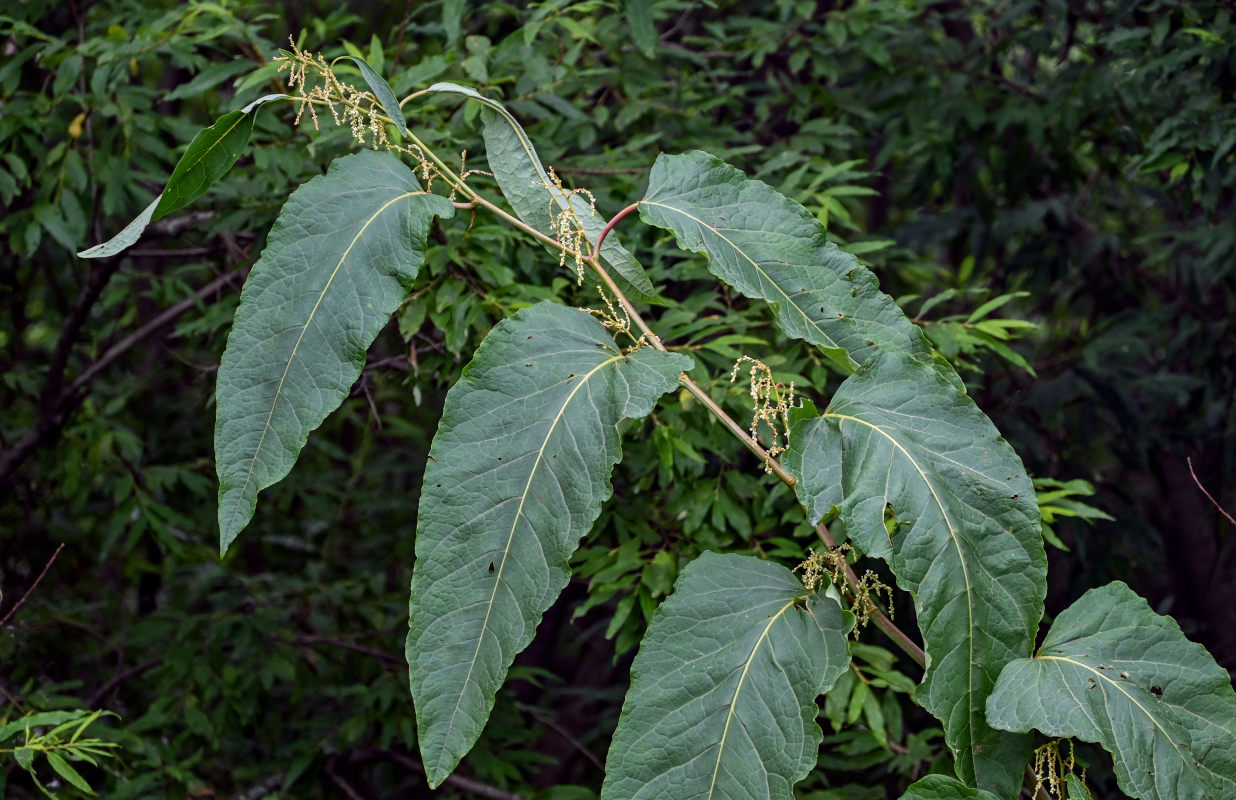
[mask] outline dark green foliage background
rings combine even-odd
[[[1226,508],[1236,509],[1236,230],[1231,221],[1236,172],[1236,32],[1230,3],[742,2],[422,3],[231,2],[33,2],[4,4],[0,31],[0,617],[15,604],[61,542],[66,546],[36,591],[0,633],[0,719],[35,708],[108,707],[122,718],[94,728],[125,744],[122,761],[83,771],[105,797],[263,796],[429,796],[414,759],[415,732],[402,654],[420,478],[445,392],[489,327],[521,306],[549,296],[577,306],[600,302],[542,249],[483,215],[438,226],[416,293],[377,342],[351,399],[315,434],[289,478],[263,494],[254,521],[222,564],[216,555],[213,380],[243,276],[287,194],[351,147],[344,129],[294,130],[287,105],[262,110],[248,155],[203,200],[157,224],[120,260],[85,262],[72,254],[111,236],[155,196],[188,140],[223,113],[282,86],[269,61],[292,32],[303,46],[339,56],[348,40],[403,94],[437,80],[455,80],[504,101],[568,183],[590,187],[606,216],[641,196],[655,154],[705,148],[827,216],[833,237],[859,251],[912,316],[925,298],[953,292],[919,319],[1036,477],[1088,478],[1100,489],[1093,502],[1120,522],[1055,526],[1072,551],[1051,550],[1049,614],[1108,579],[1125,579],[1232,669],[1236,664],[1236,561],[1231,530],[1192,480],[1188,465]],[[612,502],[578,556],[575,578],[516,667],[486,733],[460,772],[494,789],[556,800],[595,797],[634,647],[681,565],[703,550],[757,551],[791,566],[814,541],[793,498],[685,397],[669,396],[650,419],[631,424]],[[630,220],[619,231],[667,293],[657,332],[699,360],[698,378],[739,420],[749,414],[745,386],[727,381],[739,353],[758,355],[817,402],[826,401],[838,377],[813,351],[779,338],[766,313],[720,291],[699,260]],[[802,798],[893,797],[943,753],[932,720],[900,694],[879,691],[890,750],[864,724],[835,731],[847,709],[826,706],[823,770],[801,786]],[[443,155],[470,150],[469,165],[484,166],[477,106],[444,96],[410,106],[409,124]],[[999,313],[1040,324],[1013,346],[1038,376],[983,347],[970,350],[960,319],[994,295],[1026,291]],[[5,796],[30,797],[34,787],[8,757],[0,757]],[[650,7],[658,40],[628,23],[627,8]],[[470,796],[476,789],[448,783],[435,796]],[[1096,757],[1091,784],[1106,780]]]

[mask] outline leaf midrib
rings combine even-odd
[[[532,483],[543,460],[543,455],[554,432],[566,413],[577,393],[603,368],[622,359],[624,355],[616,355],[606,359],[583,376],[567,396],[551,424],[538,450],[536,459],[530,470],[514,516],[508,538],[502,552],[501,562],[494,577],[494,584],[477,640],[477,644],[462,685],[466,690],[477,662],[488,625],[488,620],[493,610],[498,589],[500,585],[516,530],[522,515],[522,510],[531,489]],[[457,699],[446,729],[440,740],[444,743],[449,742],[454,723],[462,704],[464,693],[462,689],[456,694]],[[437,766],[440,771],[443,760],[449,758],[444,746],[439,752]]]
[[[731,722],[736,712],[737,703],[752,664],[761,646],[766,639],[773,626],[782,615],[795,604],[792,599],[770,619],[754,645],[750,654],[744,663],[743,670],[730,702],[726,720],[718,746],[716,762],[707,797],[709,800],[713,797],[717,784],[717,779]]]
[[[662,203],[645,199],[639,202],[647,205],[656,206],[681,215],[697,223],[701,231],[710,232],[720,239],[724,241],[736,252],[749,262],[753,268],[771,284],[782,296],[787,304],[794,308],[813,329],[828,342],[828,346],[834,349],[845,349],[824,332],[803,307],[794,302],[790,295],[752,258],[740,247],[716,228],[682,209]],[[847,349],[847,358],[850,362],[852,368],[858,368],[858,363],[849,354]]]
[[[919,474],[940,511],[958,555],[958,562],[961,567],[965,585],[968,620],[967,634],[968,662],[967,678],[968,682],[967,703],[971,742],[974,737],[976,710],[976,705],[973,701],[974,691],[975,649],[973,591],[967,563],[957,531],[945,507],[928,475],[906,448],[896,438],[879,426],[857,417],[833,412],[825,412],[822,417],[849,421],[865,425],[886,438],[894,447],[898,449]]]
[[[232,513],[228,521],[229,530],[234,524],[236,515],[240,512],[245,494],[254,474],[254,466],[262,449],[266,435],[271,427],[271,421],[281,399],[283,386],[290,371],[291,364],[295,361],[301,343],[315,317],[317,312],[355,245],[372,224],[395,203],[406,198],[427,193],[419,190],[411,192],[405,192],[392,198],[376,210],[357,232],[337,262],[306,320],[287,360],[284,371],[279,380],[267,419],[263,424],[262,431],[246,471],[245,481],[240,490],[239,497],[242,503],[233,506]]]
[[[181,178],[200,167],[203,161],[245,120],[250,117],[251,112],[237,110],[239,116],[232,125],[204,150],[196,160],[186,165],[184,171],[179,173]],[[174,169],[168,185],[177,177],[177,169]],[[159,202],[161,202],[163,194],[161,193]]]
[[[1188,764],[1192,762],[1192,756],[1186,751],[1181,753],[1181,746],[1160,723],[1157,717],[1117,681],[1110,678],[1101,671],[1075,659],[1061,656],[1037,655],[1034,660],[1045,661],[1058,661],[1066,663],[1090,672],[1122,694],[1143,713],[1172,745],[1179,755],[1184,763]],[[1113,747],[1116,744],[1113,731]]]

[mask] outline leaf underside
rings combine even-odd
[[[250,140],[256,117],[256,109],[265,103],[286,97],[282,94],[271,94],[258,99],[243,108],[223,115],[211,126],[197,133],[174,169],[163,192],[137,217],[109,241],[80,252],[78,256],[84,258],[98,258],[116,255],[135,243],[150,223],[184,207],[198,198],[231,169]]]
[[[985,720],[986,699],[1002,666],[1031,652],[1046,590],[1046,564],[1033,488],[1018,457],[982,412],[932,363],[896,352],[876,354],[842,384],[824,415],[794,424],[785,464],[798,479],[797,492],[815,520],[834,503],[850,538],[867,554],[887,559],[900,587],[912,592],[930,666],[917,694],[924,707],[942,721],[962,781],[1006,797],[1015,793],[1030,747],[1030,736],[993,730]],[[890,536],[885,523],[886,507],[896,515],[897,527]]]
[[[246,282],[218,374],[215,443],[219,490],[220,547],[223,553],[252,517],[258,492],[283,478],[290,470],[309,435],[345,399],[363,367],[366,351],[408,292],[424,258],[425,239],[433,216],[450,217],[455,211],[448,199],[423,192],[411,171],[394,154],[364,151],[334,160],[327,174],[311,180],[292,193],[271,231],[267,246]]]
[[[602,799],[709,798],[791,800],[792,786],[814,768],[822,735],[816,721],[815,697],[831,688],[850,660],[846,637],[854,618],[840,608],[835,595],[808,594],[799,580],[785,567],[748,556],[705,553],[686,567],[673,593],[656,612],[632,667],[632,681],[607,760]]]
[[[622,455],[616,425],[621,419],[647,416],[659,396],[677,386],[680,373],[693,365],[690,357],[644,348],[624,355],[608,332],[588,313],[546,301],[523,310],[493,328],[448,396],[425,476],[418,521],[407,652],[422,758],[431,787],[441,784],[480,735],[514,656],[530,643],[539,620],[569,580],[568,560],[612,493],[608,475]]]
[[[488,164],[505,197],[519,218],[546,235],[554,236],[551,213],[556,216],[568,208],[572,208],[591,244],[595,242],[606,222],[585,197],[550,188],[553,184],[529,138],[517,121],[503,105],[469,88],[450,83],[436,83],[428,91],[458,94],[482,103],[496,114],[485,122],[483,133]],[[611,232],[602,246],[601,254],[604,261],[612,267],[620,287],[632,299],[647,301],[655,300],[655,290],[642,267],[621,244],[617,235]]]
[[[652,168],[647,195],[639,203],[644,222],[673,231],[681,248],[707,255],[711,272],[747,297],[766,300],[772,305],[779,325],[786,334],[815,344],[846,373],[865,361],[875,350],[902,351],[927,357],[931,349],[919,328],[910,321],[891,298],[879,291],[877,278],[854,258],[828,241],[824,227],[806,209],[759,181],[747,179],[741,172],[707,153],[697,151],[681,155],[660,155]]]
[[[1072,737],[1101,744],[1113,757],[1118,784],[1127,795],[1148,800],[1186,800],[1236,797],[1236,697],[1228,675],[1202,646],[1188,641],[1174,620],[1154,613],[1147,603],[1124,584],[1117,582],[1089,591],[1055,619],[1037,655],[1006,665],[987,704],[990,723],[1008,730],[1028,731],[1033,727],[1050,736]]]

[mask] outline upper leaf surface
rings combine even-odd
[[[366,350],[407,293],[423,262],[425,239],[433,216],[450,217],[455,211],[448,199],[423,192],[411,171],[393,154],[364,151],[334,160],[327,175],[316,177],[291,194],[271,231],[266,248],[246,282],[218,375],[215,445],[219,488],[220,547],[224,552],[252,516],[258,492],[285,477],[313,429],[344,400],[364,364]]]
[[[1000,800],[997,796],[985,790],[969,787],[949,776],[934,774],[924,778],[911,785],[899,800]]]
[[[854,620],[840,608],[835,595],[808,594],[799,580],[785,567],[748,556],[705,553],[686,567],[671,596],[657,610],[632,667],[632,681],[607,760],[602,798],[629,800],[663,798],[791,799],[793,785],[815,766],[822,734],[816,722],[815,697],[830,688],[850,662],[846,636]]]
[[[97,258],[115,255],[135,243],[150,223],[191,203],[203,194],[232,167],[250,140],[255,120],[256,109],[267,102],[283,98],[284,94],[274,94],[259,98],[240,110],[229,112],[218,119],[215,124],[199,132],[190,143],[185,153],[178,162],[163,192],[136,218],[111,240],[78,253],[82,258]]]
[[[693,365],[690,357],[644,348],[624,355],[601,324],[586,312],[545,301],[522,311],[493,328],[448,396],[425,474],[417,531],[407,652],[422,755],[431,787],[442,782],[480,735],[514,655],[527,646],[542,615],[569,580],[568,560],[612,493],[608,475],[621,456],[617,422],[647,415],[660,395],[676,387],[680,373]]]
[[[837,470],[797,469],[799,496],[817,518],[824,505],[836,502],[847,532],[864,552],[887,559],[901,587],[914,594],[919,624],[924,636],[929,667],[918,695],[924,706],[943,722],[961,779],[1005,797],[1014,793],[1029,751],[1030,737],[993,730],[984,719],[986,699],[1002,666],[1031,652],[1046,590],[1046,566],[1033,487],[1018,457],[974,403],[934,365],[895,351],[877,354],[842,384],[823,416],[798,422],[792,429],[787,465],[822,463],[840,458],[839,487]],[[885,524],[885,512],[890,506],[899,524],[891,536]]]
[[[1050,736],[1066,736],[1099,743],[1113,755],[1118,784],[1127,795],[1148,800],[1182,800],[1236,797],[1236,698],[1229,677],[1203,647],[1187,640],[1174,620],[1154,613],[1147,603],[1119,581],[1088,592],[1055,619],[1037,656],[1006,665],[987,704],[990,723],[1006,730],[1027,731],[1034,727]]]
[[[741,172],[707,153],[697,151],[682,155],[661,155],[653,166],[647,194],[639,204],[644,221],[673,231],[682,248],[707,255],[711,272],[746,296],[763,299],[772,304],[779,325],[788,335],[811,342],[847,372],[865,361],[876,348],[926,355],[930,350],[920,330],[909,320],[890,297],[880,292],[876,276],[828,240],[824,228],[807,210],[760,181],[748,180]]]
[[[487,161],[504,195],[519,218],[536,229],[550,236],[554,235],[551,213],[556,216],[569,208],[574,212],[590,242],[594,243],[606,222],[586,198],[556,189],[529,138],[518,122],[503,105],[467,87],[449,83],[437,83],[430,87],[429,91],[459,94],[482,103],[497,114],[485,122],[484,135]],[[602,246],[601,254],[604,261],[614,268],[619,285],[628,295],[641,300],[652,300],[655,296],[655,290],[642,267],[621,244],[617,236],[611,232]]]

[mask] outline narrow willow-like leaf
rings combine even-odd
[[[514,656],[529,644],[540,618],[569,580],[568,560],[612,493],[608,475],[621,456],[616,424],[623,419],[647,416],[659,396],[677,386],[680,373],[693,365],[690,357],[644,348],[625,355],[600,323],[588,313],[546,301],[525,309],[493,328],[448,396],[425,474],[418,521],[407,652],[423,762],[431,788],[443,782],[480,735]]]
[[[1236,797],[1236,697],[1228,675],[1202,646],[1188,641],[1174,620],[1154,613],[1146,602],[1124,584],[1117,582],[1089,591],[1055,619],[1037,655],[1006,665],[988,702],[988,719],[995,727],[1025,732],[1034,727],[1049,736],[1070,737],[1098,743],[1112,754],[1119,787],[1128,795],[1146,800],[1195,800]]]
[[[865,361],[876,348],[926,355],[930,349],[919,328],[910,321],[890,297],[880,292],[876,276],[828,240],[824,228],[805,208],[707,153],[697,151],[682,155],[660,155],[652,168],[647,194],[640,202],[641,216],[647,223],[671,230],[682,248],[707,255],[711,272],[746,296],[769,301],[779,325],[787,334],[819,346],[826,356],[847,372]]]
[[[812,464],[840,459],[840,487],[817,480],[837,480],[836,470],[797,470],[799,498],[818,514],[824,503],[836,503],[848,534],[865,553],[887,559],[901,587],[913,593],[928,658],[928,669],[917,697],[942,722],[962,780],[1006,798],[1014,793],[1030,749],[1030,737],[993,730],[985,719],[985,701],[1003,665],[1030,655],[1046,592],[1046,563],[1033,487],[1017,455],[978,408],[936,365],[896,351],[875,354],[841,385],[824,415],[792,426],[789,464]],[[898,524],[890,536],[884,520],[890,507]]]
[[[251,137],[257,108],[266,103],[287,96],[282,94],[273,94],[257,99],[240,110],[229,112],[218,119],[214,125],[199,132],[190,143],[185,153],[178,162],[163,192],[140,214],[117,235],[107,242],[78,253],[81,258],[97,258],[116,255],[136,242],[149,224],[191,203],[203,194],[233,166]]]
[[[467,87],[449,83],[436,83],[428,91],[458,94],[482,103],[497,114],[486,122],[484,129],[487,161],[504,195],[519,218],[543,233],[554,236],[551,213],[556,216],[568,208],[573,210],[590,242],[594,243],[606,222],[585,197],[551,188],[553,184],[529,138],[518,122],[503,105]],[[623,291],[637,300],[655,300],[655,290],[642,267],[621,244],[617,236],[611,232],[603,243],[601,253],[603,260],[614,269],[616,279]]]
[[[327,174],[310,180],[290,196],[271,231],[266,248],[246,282],[218,375],[215,443],[219,490],[220,548],[224,553],[252,516],[258,492],[283,478],[290,470],[308,436],[345,398],[361,371],[367,349],[407,293],[424,259],[425,239],[433,216],[453,216],[454,207],[446,198],[424,193],[410,170],[394,154],[364,151],[334,160]]]
[[[899,800],[1001,800],[997,796],[985,790],[969,787],[952,777],[938,774],[928,776],[911,785]]]
[[[608,755],[603,800],[726,798],[733,800],[791,800],[792,786],[814,768],[822,735],[817,723],[816,697],[831,687],[850,662],[846,636],[854,619],[840,608],[835,591],[811,595],[787,568],[748,556],[704,553],[684,569],[673,593],[656,612],[632,667],[632,681]]]
[[[402,135],[407,136],[408,130],[405,117],[400,107],[399,102],[386,80],[374,70],[363,58],[356,56],[346,56],[345,59],[349,59],[357,65],[366,83],[385,112],[391,119]]]

